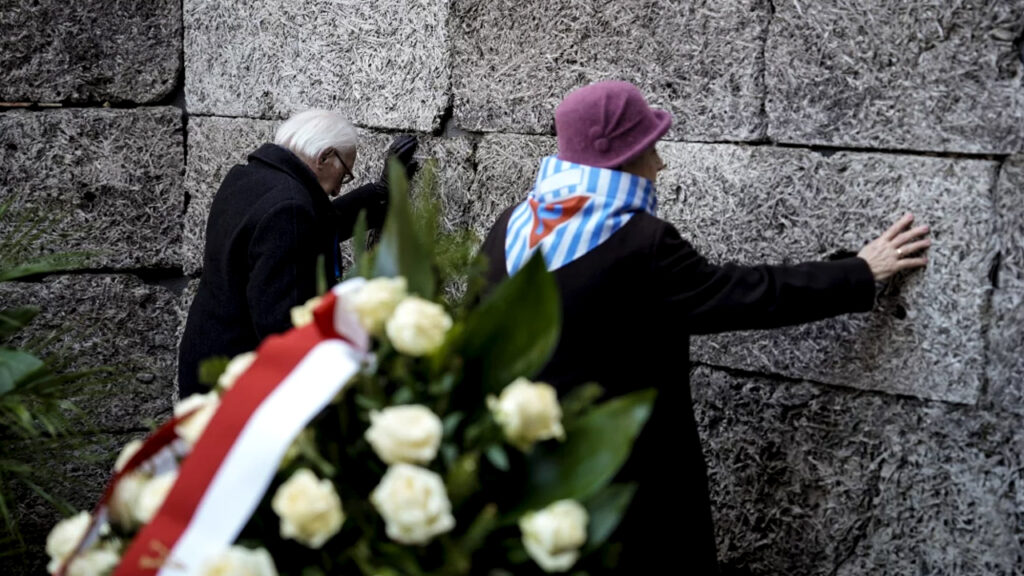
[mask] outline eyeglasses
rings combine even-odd
[[[333,153],[337,156],[338,160],[340,161],[346,172],[341,181],[341,185],[348,184],[354,180],[354,176],[351,169],[346,163],[340,154],[336,149],[332,149]]]

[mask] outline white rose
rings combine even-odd
[[[364,328],[371,334],[378,336],[382,333],[385,324],[401,301],[407,296],[407,282],[404,277],[386,278],[381,277],[369,280],[363,284],[346,299],[346,305],[356,314]]]
[[[312,323],[314,319],[313,310],[322,302],[322,297],[318,296],[310,299],[302,305],[293,307],[290,310],[291,320],[294,327],[299,328]]]
[[[109,511],[112,522],[125,530],[133,530],[137,524],[135,513],[139,499],[148,482],[148,478],[142,474],[133,472],[121,477],[116,486],[109,502]]]
[[[119,454],[115,462],[114,468],[115,472],[121,472],[127,464],[143,445],[143,441],[136,439],[126,444]]]
[[[332,483],[328,479],[319,480],[311,470],[304,468],[298,470],[283,484],[279,487],[271,502],[273,511],[280,517],[280,534],[282,538],[293,539],[310,548],[319,549],[325,542],[338,533],[345,519],[340,499]]]
[[[194,446],[203,432],[219,406],[219,396],[215,391],[204,394],[194,394],[182,401],[174,407],[174,415],[178,417],[196,408],[196,412],[187,419],[179,423],[175,428],[176,433],[190,445]]]
[[[204,563],[199,576],[279,576],[272,558],[265,548],[252,550],[239,546],[232,546],[213,558]]]
[[[535,442],[554,438],[563,439],[565,434],[561,423],[562,413],[555,388],[543,382],[534,383],[525,378],[519,378],[503,389],[499,397],[489,396],[486,401],[496,421],[502,428],[507,440],[524,451],[529,449]]]
[[[146,483],[137,498],[134,513],[135,520],[143,524],[148,523],[155,515],[171,490],[177,478],[177,471],[172,471],[155,477]]]
[[[454,322],[441,305],[413,296],[405,299],[397,307],[386,325],[387,336],[398,351],[411,356],[422,356],[437,350],[443,343],[446,335]]]
[[[107,548],[97,548],[82,553],[78,556],[70,563],[66,572],[66,576],[107,576],[116,568],[120,561],[120,555],[114,550]]]
[[[62,520],[56,524],[47,537],[46,544],[46,551],[51,559],[47,569],[51,574],[56,572],[64,561],[75,549],[87,532],[92,519],[88,512],[82,511],[76,515]]]
[[[526,515],[519,520],[523,543],[530,557],[546,572],[564,572],[570,569],[578,559],[580,548],[586,543],[587,535],[588,513],[582,505],[573,500],[560,500],[541,510]]]
[[[256,359],[257,356],[255,352],[247,352],[236,356],[227,364],[224,371],[218,378],[217,383],[220,388],[224,390],[231,389],[237,380],[252,364]]]
[[[401,462],[427,464],[435,458],[440,445],[443,428],[440,418],[427,407],[419,405],[387,407],[383,410],[370,412],[371,424],[364,436],[380,458],[389,465]]]
[[[451,505],[441,477],[432,471],[408,464],[400,463],[391,466],[371,495],[371,501],[386,523],[386,533],[393,540],[403,544],[425,544],[438,535],[450,531],[455,525],[455,520],[451,513]]]

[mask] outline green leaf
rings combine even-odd
[[[69,252],[41,256],[29,262],[0,270],[0,282],[7,281],[34,275],[68,271],[83,268],[88,257],[93,255],[87,252]]]
[[[452,412],[444,417],[443,422],[443,436],[446,438],[450,438],[455,432],[459,425],[465,417],[465,414],[461,412]]]
[[[480,380],[484,394],[496,393],[518,377],[533,377],[548,361],[558,341],[561,323],[560,300],[554,277],[547,269],[542,256],[538,251],[516,275],[502,283],[466,320],[465,328],[452,345],[466,363],[466,377]]]
[[[198,378],[200,384],[210,387],[216,386],[218,379],[224,372],[231,359],[226,356],[214,356],[201,361],[199,368],[199,373]]]
[[[0,311],[0,340],[6,340],[15,334],[39,314],[40,310],[38,307],[30,306],[14,308]]]
[[[30,354],[16,350],[0,348],[0,396],[14,389],[17,384],[44,365],[42,361]]]
[[[604,402],[574,422],[566,431],[566,440],[561,443],[548,442],[537,445],[527,459],[528,477],[525,484],[524,498],[517,509],[519,513],[542,508],[555,501],[568,498],[585,501],[606,486],[616,475],[631,453],[632,445],[650,416],[656,394],[653,389],[633,393]]]
[[[388,212],[383,229],[381,241],[375,253],[374,276],[383,276],[387,277],[404,276],[408,283],[409,291],[427,299],[433,299],[436,287],[434,273],[432,269],[432,238],[422,238],[410,206],[408,195],[408,183],[404,169],[399,162],[393,159],[389,161],[390,198]]]
[[[368,266],[367,241],[368,223],[366,210],[361,210],[355,223],[352,240],[353,258],[354,264],[353,268],[357,276],[366,276],[369,271]]]
[[[487,448],[485,453],[488,460],[494,467],[501,471],[508,471],[510,467],[509,458],[503,446],[499,444],[492,444]]]
[[[586,547],[587,551],[599,548],[611,535],[619,524],[633,499],[637,488],[637,484],[612,484],[602,490],[585,503],[589,516],[589,522],[587,532],[588,537]]]

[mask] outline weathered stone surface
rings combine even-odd
[[[183,336],[188,315],[192,302],[197,292],[199,283],[199,279],[189,279],[177,301],[177,325],[174,338],[176,345],[180,349],[180,344]],[[172,397],[174,403],[177,403],[180,399],[178,392],[177,363],[177,356],[175,356],[174,371],[174,381]]]
[[[56,441],[16,442],[9,453],[19,461],[28,464],[38,471],[37,482],[46,492],[69,505],[75,510],[92,510],[106,487],[116,457],[125,444],[134,439],[145,438],[145,431],[127,433],[109,434],[95,434]],[[4,486],[14,489],[13,512],[18,521],[26,546],[24,551],[4,558],[3,573],[7,576],[34,576],[46,573],[46,565],[49,559],[45,550],[46,537],[55,524],[64,516],[58,509],[22,484],[14,483]]]
[[[469,210],[469,223],[474,231],[482,240],[495,221],[504,210],[516,202],[523,200],[533,184],[541,157],[557,153],[556,138],[544,136],[496,135],[484,135],[478,146],[476,156],[477,171],[473,186],[472,200]]]
[[[826,383],[973,404],[983,381],[983,315],[986,305],[993,228],[991,194],[998,166],[994,162],[876,154],[840,153],[827,157],[805,150],[719,145],[665,145],[661,153],[670,167],[659,176],[661,214],[714,263],[775,264],[825,259],[845,251],[854,253],[892,224],[903,212],[910,211],[933,228],[928,268],[897,276],[880,292],[875,310],[797,327],[768,331],[731,333],[694,339],[694,358],[713,364],[774,373]]]
[[[305,108],[342,108],[356,123],[367,126],[428,131],[437,127],[447,103],[450,72],[447,20],[449,4],[443,0],[405,0],[383,3],[317,0],[306,2],[271,0],[266,2],[186,0],[184,4],[186,92],[190,112],[209,115],[279,118]]]
[[[201,270],[206,223],[213,197],[229,169],[235,164],[244,163],[247,155],[264,142],[272,141],[278,123],[263,120],[205,117],[192,117],[189,126],[189,158],[186,188],[191,198],[185,220],[185,240],[184,257],[186,273],[193,274]],[[437,190],[443,206],[446,225],[453,228],[464,225],[473,175],[473,144],[468,138],[445,138],[422,136],[416,156],[423,165],[432,157],[436,162]],[[354,170],[355,180],[350,189],[379,178],[383,169],[385,152],[393,136],[363,130],[361,134],[360,150]],[[421,172],[413,183],[413,193],[418,189],[423,173]]]
[[[7,112],[0,115],[0,203],[11,202],[11,213],[0,226],[0,235],[11,233],[17,222],[30,222],[40,235],[28,249],[34,254],[62,251],[91,251],[88,263],[93,268],[179,267],[183,202],[184,153],[180,109],[167,107],[127,110],[99,109],[34,112]]]
[[[988,328],[988,350],[987,363],[988,389],[982,400],[982,404],[996,410],[1007,410],[1024,415],[1024,155],[1010,157],[1003,165],[996,190],[995,211],[996,233],[999,246],[1000,260],[992,302],[992,311]]]
[[[177,0],[151,0],[144,2],[130,2],[122,0],[91,0],[72,2],[49,0],[30,2],[4,0],[0,5],[0,101],[57,102],[98,102],[102,101],[148,103],[157,101],[169,94],[175,86],[181,65],[181,3]]]
[[[949,2],[941,0],[855,2],[848,0],[803,1],[775,1],[766,50],[767,109],[770,138],[777,141],[861,147],[993,153],[1020,151],[1024,138],[1024,103],[1019,39],[1024,26],[1024,0]]]
[[[982,315],[986,305],[993,228],[991,194],[997,167],[995,162],[842,152],[828,157],[806,150],[697,144],[661,143],[661,155],[669,166],[659,177],[660,213],[714,263],[777,264],[824,259],[844,251],[855,252],[908,210],[934,229],[929,268],[899,276],[881,293],[875,312],[772,331],[740,332],[694,339],[694,357],[706,363],[769,372],[821,382],[959,402],[974,403],[981,388],[983,365]],[[483,138],[477,150],[477,172],[469,220],[481,238],[503,209],[526,196],[540,157],[556,151],[553,137],[490,135]]]
[[[725,2],[649,0],[639,2],[620,0],[610,2],[562,0],[540,4],[510,0],[490,2],[455,0],[452,10],[453,69],[452,80],[455,102],[455,119],[459,126],[471,130],[529,133],[553,133],[553,109],[571,89],[599,80],[616,79],[634,82],[646,93],[651,104],[669,110],[675,119],[671,139],[706,140],[752,140],[764,137],[763,94],[763,46],[771,3],[761,0],[730,0]]]
[[[1021,420],[1009,421],[975,409],[831,388],[807,383],[780,383],[757,377],[739,377],[702,366],[693,372],[692,390],[708,466],[720,559],[727,567],[748,569],[753,575],[888,575],[892,574],[1009,575],[1016,565],[1019,527],[1013,484],[1019,481],[1020,452],[1012,446]]]
[[[145,427],[162,419],[170,413],[176,356],[177,296],[166,288],[145,284],[132,275],[70,275],[49,278],[41,282],[9,283],[0,284],[0,300],[7,306],[36,305],[43,311],[25,331],[27,338],[56,337],[47,350],[58,350],[71,361],[71,369],[107,367],[113,370],[109,382],[83,396],[72,398],[99,430],[116,432]]]

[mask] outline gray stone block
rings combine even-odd
[[[1003,419],[975,409],[838,389],[807,383],[781,383],[758,377],[735,376],[702,366],[693,372],[692,389],[708,467],[720,560],[726,567],[747,569],[754,575],[888,575],[892,574],[1005,575],[1013,571],[1018,554],[1019,511],[1015,509],[1014,482],[1019,482],[1020,451],[1014,449],[1014,436],[1022,421]]]
[[[929,267],[897,276],[881,291],[874,311],[779,330],[730,333],[694,339],[694,358],[710,364],[774,373],[819,382],[964,403],[975,403],[983,381],[983,318],[989,286],[988,273],[993,257],[993,209],[991,198],[997,167],[996,162],[880,154],[842,153],[826,156],[805,150],[722,145],[664,144],[661,152],[669,167],[659,177],[661,216],[674,224],[713,263],[778,264],[826,259],[845,252],[855,253],[908,210],[933,228]]]
[[[264,120],[206,117],[192,117],[189,126],[189,158],[186,185],[190,198],[184,229],[184,257],[186,274],[194,274],[201,271],[206,222],[213,198],[228,170],[235,164],[244,163],[247,155],[264,142],[272,141],[278,123]],[[430,159],[436,160],[437,189],[444,211],[445,225],[453,229],[462,226],[467,222],[467,213],[473,176],[473,143],[465,137],[447,138],[420,136],[420,146],[416,155],[424,165]],[[379,178],[383,168],[385,152],[392,140],[392,136],[362,129],[360,149],[354,169],[355,181],[345,191]],[[413,184],[414,193],[420,188],[423,175],[421,170]]]
[[[208,115],[280,118],[306,108],[343,109],[358,125],[427,131],[437,128],[449,99],[450,57],[448,51],[448,3],[443,0],[405,0],[383,3],[317,0],[297,3],[286,0],[272,0],[267,2],[188,0],[184,2],[186,93],[190,112]]]
[[[0,226],[0,235],[11,232],[15,222],[31,221],[40,236],[27,249],[34,254],[69,251],[89,251],[88,266],[99,268],[179,267],[183,202],[182,185],[184,154],[180,109],[167,107],[126,110],[87,109],[34,112],[9,112],[0,114],[0,163],[5,167],[0,174],[0,203],[11,202],[11,213]]]
[[[476,234],[483,239],[495,221],[506,208],[524,199],[532,186],[542,157],[557,153],[556,138],[544,136],[499,135],[485,135],[479,143],[476,154],[477,169],[469,212],[469,222]]]
[[[153,103],[163,98],[175,88],[181,66],[181,3],[177,0],[152,0],[145,2],[130,2],[106,0],[21,2],[6,0],[0,6],[0,101],[57,102],[122,102]]]
[[[999,245],[1000,260],[992,302],[992,311],[988,328],[988,353],[986,367],[989,388],[982,399],[983,404],[995,410],[1005,410],[1024,415],[1024,322],[1024,155],[1010,157],[1003,165],[996,190],[995,210],[996,232]]]
[[[703,140],[756,140],[765,136],[763,48],[771,3],[761,0],[731,0],[720,2],[652,0],[640,3],[621,0],[610,2],[560,0],[539,4],[509,0],[490,2],[456,0],[452,7],[454,117],[459,126],[470,130],[552,134],[553,112],[559,101],[572,89],[599,80],[616,79],[634,82],[646,93],[651,104],[669,110],[675,119],[670,139]]]
[[[776,1],[765,51],[769,137],[775,141],[859,147],[987,153],[1008,153],[1020,150],[1024,139],[1024,101],[1021,97],[1023,75],[1018,43],[1024,23],[1024,1],[964,2],[877,0],[868,3],[833,0],[810,2]]]
[[[146,284],[132,275],[68,275],[49,278],[41,282],[17,282],[0,284],[0,300],[6,306],[36,305],[43,311],[25,331],[27,339],[55,337],[45,350],[56,352],[70,361],[70,369],[111,368],[109,380],[83,394],[72,394],[72,399],[100,431],[119,432],[145,427],[170,415],[177,351],[176,329],[178,325],[177,296],[167,288]]]

